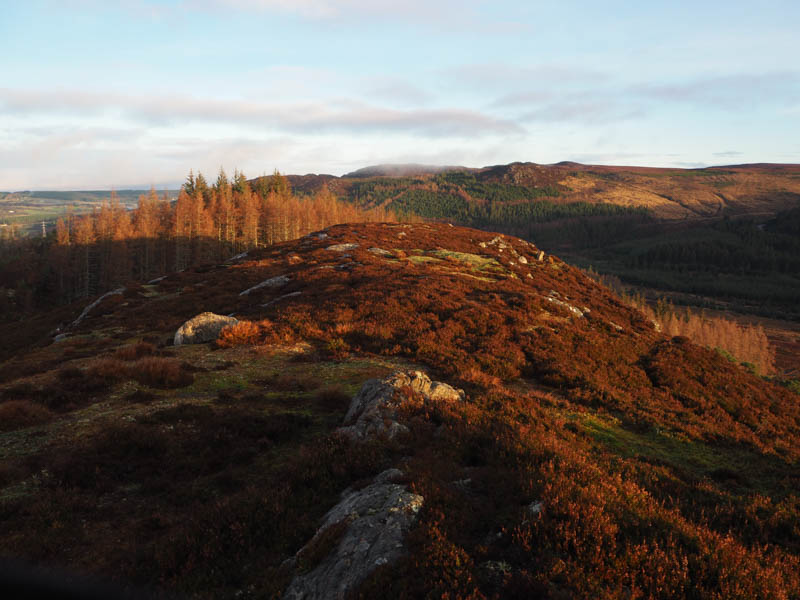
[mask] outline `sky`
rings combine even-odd
[[[800,3],[795,0],[659,1],[415,0],[0,0],[0,190],[176,187],[192,168],[213,179],[220,168],[243,171],[249,177],[272,172],[342,174],[370,164],[409,162],[477,167],[518,161],[692,167],[753,162],[800,163]]]

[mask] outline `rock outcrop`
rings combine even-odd
[[[176,332],[174,338],[174,345],[195,344],[209,342],[217,339],[221,330],[226,326],[238,323],[238,319],[209,312],[204,312],[185,322]]]
[[[343,243],[339,244],[335,244],[327,247],[326,249],[330,251],[341,252],[346,252],[355,249],[359,247],[359,243]]]
[[[125,288],[123,287],[108,292],[99,297],[99,298],[85,308],[81,313],[78,318],[71,323],[70,327],[75,327],[81,323],[89,314],[92,310],[104,301],[108,297],[116,295],[121,295],[125,292]]]
[[[357,491],[349,490],[343,493],[341,501],[325,515],[323,525],[292,561],[296,567],[311,569],[295,576],[283,595],[285,600],[346,599],[378,567],[395,561],[404,554],[403,541],[423,504],[423,497],[408,491],[404,485],[394,483],[403,473],[397,469],[390,469],[377,476],[371,485]],[[319,547],[332,543],[332,550],[317,565],[304,565],[305,556],[319,554]]]
[[[284,600],[348,598],[376,568],[393,562],[404,554],[404,537],[416,519],[424,500],[422,496],[410,492],[397,480],[404,475],[399,469],[389,469],[376,477],[370,485],[356,491],[348,490],[343,493],[340,502],[325,515],[323,524],[312,539],[299,551],[289,564],[302,572],[294,577],[284,594]],[[381,380],[373,379],[366,382],[352,401],[345,419],[347,425],[337,430],[357,442],[377,436],[392,438],[408,428],[397,421],[397,410],[404,398],[397,391],[408,389],[428,402],[453,402],[464,400],[464,392],[443,383],[433,381],[422,371],[407,371],[396,373]],[[307,564],[309,557],[320,562],[312,565]]]
[[[560,294],[552,290],[545,299],[550,302],[564,308],[577,317],[582,318],[587,314],[591,312],[589,308],[585,307],[581,308],[575,306],[563,300],[559,299]]]
[[[456,389],[444,383],[432,381],[426,374],[420,371],[407,371],[396,373],[381,380],[373,379],[366,382],[352,401],[344,421],[346,426],[339,428],[339,432],[355,440],[361,440],[380,435],[392,439],[399,433],[407,431],[407,427],[397,421],[397,410],[403,399],[396,394],[402,388],[408,388],[428,401],[439,401],[452,402],[464,400],[464,392]]]
[[[240,296],[249,295],[250,293],[263,288],[279,288],[284,286],[292,279],[286,275],[280,275],[268,279],[239,293]]]

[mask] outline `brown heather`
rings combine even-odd
[[[0,431],[5,431],[14,430],[41,424],[48,421],[52,418],[52,413],[45,407],[40,404],[26,400],[10,400],[0,404]]]
[[[125,361],[131,361],[139,359],[145,356],[149,356],[156,353],[156,348],[152,343],[144,342],[140,342],[133,345],[122,347],[113,354],[113,358]]]
[[[2,404],[23,399],[40,404],[62,380],[94,402],[141,371],[164,388],[192,356],[223,365],[222,370],[199,372],[190,391],[157,390],[121,400],[126,410],[143,407],[133,421],[115,421],[66,444],[57,440],[2,470],[2,478],[13,485],[45,470],[51,474],[36,492],[0,503],[0,551],[38,562],[55,563],[195,597],[281,596],[293,573],[284,564],[309,540],[343,489],[362,485],[388,466],[401,465],[410,488],[426,498],[402,561],[375,571],[354,596],[362,598],[584,598],[797,599],[800,588],[800,404],[797,396],[686,338],[660,334],[646,316],[559,259],[535,261],[536,250],[513,238],[506,239],[529,263],[487,245],[494,234],[442,225],[370,224],[331,227],[326,240],[311,238],[260,250],[231,265],[204,266],[169,276],[149,292],[132,295],[104,316],[90,315],[74,333],[126,330],[134,341],[148,334],[162,340],[197,312],[235,313],[242,322],[223,331],[215,347],[174,348],[175,356],[144,356],[134,362],[112,358],[120,348],[104,346],[105,358],[71,358],[77,366],[37,372],[2,385]],[[346,412],[348,394],[333,387],[348,369],[363,369],[366,363],[391,371],[401,364],[426,368],[434,377],[465,388],[466,403],[424,403],[410,392],[400,411],[409,433],[391,442],[355,445],[333,433]],[[78,354],[85,349],[77,339],[41,348],[18,348],[20,368],[57,352]],[[304,568],[312,568],[341,532],[335,529],[305,556]],[[240,292],[279,274],[291,278],[284,287],[241,296]],[[357,243],[348,257],[326,248],[338,243]],[[135,403],[157,392],[160,404]],[[274,363],[281,348],[295,357]],[[389,257],[368,251],[374,246],[392,253]]]

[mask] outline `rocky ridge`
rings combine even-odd
[[[425,499],[407,490],[406,486],[396,482],[405,476],[401,470],[393,467],[376,476],[371,484],[359,490],[346,490],[342,494],[340,502],[328,512],[314,537],[302,548],[291,562],[294,567],[332,532],[339,530],[333,548],[312,570],[294,576],[283,597],[287,600],[346,598],[378,567],[390,564],[405,554],[404,537],[414,523]],[[463,402],[466,394],[444,383],[433,381],[422,371],[405,371],[395,373],[381,380],[375,379],[366,382],[352,401],[344,421],[353,424],[338,428],[337,433],[361,443],[376,438],[392,439],[409,429],[398,421],[397,410],[410,392],[424,403]]]

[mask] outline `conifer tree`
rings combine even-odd
[[[190,170],[185,183],[182,185],[183,189],[188,195],[193,196],[195,192],[195,179],[192,168]]]

